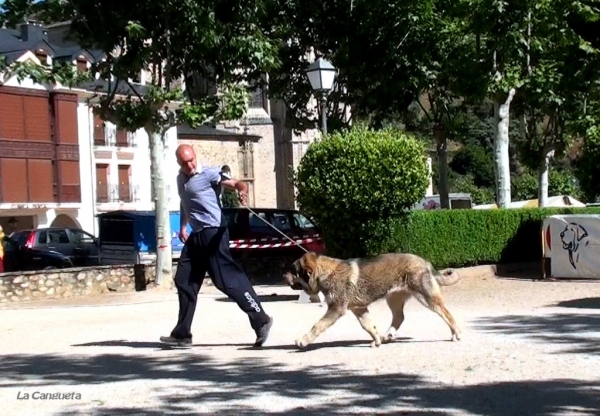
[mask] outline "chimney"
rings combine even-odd
[[[32,20],[29,20],[25,23],[21,24],[20,28],[21,36],[21,41],[26,42],[33,42],[40,41],[46,39],[47,35],[47,31],[43,27],[41,22]]]

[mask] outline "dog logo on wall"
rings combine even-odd
[[[560,233],[563,249],[567,250],[569,255],[569,261],[575,270],[579,259],[579,250],[580,246],[587,246],[589,243],[588,234],[585,228],[576,223],[568,223],[563,231]]]

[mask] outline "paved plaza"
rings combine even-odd
[[[536,282],[512,279],[470,278],[444,290],[448,306],[463,328],[463,340],[450,343],[450,332],[441,319],[412,299],[407,306],[406,320],[395,343],[372,350],[369,337],[350,313],[322,335],[309,350],[300,353],[293,345],[294,339],[307,331],[326,310],[321,305],[296,303],[297,293],[285,287],[258,287],[266,309],[275,319],[272,334],[263,350],[251,348],[254,338],[246,316],[212,287],[204,287],[194,323],[194,348],[190,350],[161,350],[158,338],[169,333],[177,317],[176,295],[171,291],[154,289],[145,292],[1,306],[0,311],[0,397],[3,415],[242,415],[246,414],[335,415],[361,414],[396,415],[483,415],[494,416],[543,415],[600,415],[600,282]],[[374,306],[373,315],[381,330],[387,329],[391,316],[384,303]]]

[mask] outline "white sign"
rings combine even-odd
[[[543,221],[542,234],[544,257],[550,258],[550,277],[563,278],[600,278],[600,215],[593,215],[556,215],[548,217]]]

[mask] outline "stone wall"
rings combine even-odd
[[[75,296],[80,296],[105,293],[111,291],[125,291],[144,290],[152,279],[149,272],[142,272],[133,266],[105,266],[90,268],[76,268],[53,270],[15,272],[0,274],[0,303],[47,299],[68,298]]]
[[[68,298],[76,296],[97,295],[112,292],[130,292],[144,290],[155,287],[154,265],[120,265],[83,268],[76,268],[4,273],[0,275],[0,303],[52,299]],[[282,284],[284,270],[289,267],[296,258],[286,257],[279,258],[260,258],[238,259],[237,261],[242,267],[253,284],[260,285],[275,285]],[[173,280],[162,286],[169,289],[174,287]],[[211,279],[207,276],[203,285],[212,285]],[[176,263],[173,269],[173,277],[176,271]]]

